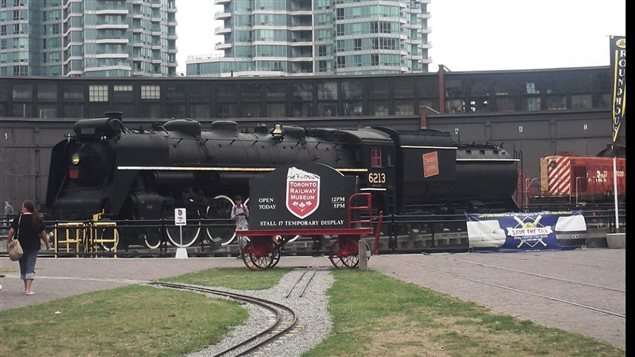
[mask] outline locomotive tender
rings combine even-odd
[[[414,132],[401,132],[385,127],[368,127],[351,130],[276,125],[273,129],[262,126],[240,131],[235,121],[215,121],[205,131],[199,121],[185,119],[170,120],[162,124],[154,124],[150,130],[125,128],[120,113],[111,112],[104,118],[84,119],[74,123],[73,134],[55,146],[52,153],[46,203],[48,217],[52,219],[86,219],[101,211],[104,217],[117,220],[172,219],[174,208],[186,207],[188,219],[203,218],[228,218],[234,195],[249,197],[249,179],[274,170],[278,166],[299,162],[317,162],[331,166],[344,174],[357,176],[359,191],[372,193],[374,206],[386,213],[403,213],[413,209],[424,213],[451,212],[505,211],[517,208],[512,198],[517,182],[517,161],[501,148],[493,145],[455,145],[448,133],[425,129]],[[151,248],[157,248],[161,235],[157,230],[145,229],[123,236],[124,244],[139,242]],[[201,231],[198,226],[184,244],[173,238],[168,229],[168,237],[174,245],[188,246],[195,242]],[[209,239],[215,234],[207,230]]]

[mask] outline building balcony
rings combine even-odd
[[[126,53],[100,53],[102,54],[86,55],[84,56],[87,57],[101,59],[110,59],[115,58],[124,59],[128,59],[129,55]]]
[[[230,33],[232,32],[232,29],[227,27],[227,28],[223,26],[218,26],[220,27],[216,27],[214,33],[216,35],[220,35]]]
[[[214,48],[216,50],[223,50],[232,48],[232,44],[230,43],[226,43],[220,42],[216,44]]]
[[[128,65],[111,65],[109,66],[88,67],[84,67],[84,73],[89,72],[95,72],[108,71],[115,70],[132,71],[132,67]]]
[[[226,19],[231,17],[231,13],[223,11],[218,11],[220,12],[216,12],[214,18],[215,20],[219,20]]]
[[[292,40],[289,44],[290,46],[295,47],[299,47],[304,46],[311,47],[313,46],[313,42],[310,40],[297,39],[292,39]]]
[[[110,43],[119,44],[128,44],[129,40],[125,38],[99,38],[93,41],[85,41],[88,42],[93,42],[97,44],[106,44]]]
[[[296,63],[299,62],[313,62],[313,57],[310,55],[306,55],[308,56],[301,56],[291,57],[287,59],[289,60],[287,61]]]
[[[98,30],[103,29],[115,29],[126,30],[130,27],[126,24],[99,24],[94,26],[94,28]]]
[[[124,9],[99,9],[101,10],[96,10],[95,13],[97,15],[127,15],[129,14],[128,10]]]

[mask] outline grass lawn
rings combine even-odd
[[[336,282],[328,291],[334,326],[330,337],[304,356],[598,356],[625,356],[624,351],[590,338],[556,329],[543,327],[530,322],[495,313],[481,306],[463,301],[371,271],[366,272],[343,270],[333,272]],[[244,323],[248,314],[239,304],[224,300],[208,298],[201,294],[138,285],[91,293],[45,303],[0,312],[0,356],[22,355],[27,356],[178,356],[199,350],[220,340],[232,326]],[[252,272],[242,268],[230,269],[212,269],[163,280],[210,286],[223,286],[238,289],[266,289],[275,285],[290,269],[275,268],[264,272]]]
[[[494,313],[490,310],[476,304],[462,301],[409,283],[405,283],[377,272],[334,271],[336,282],[328,292],[330,302],[329,309],[334,319],[334,326],[331,337],[305,356],[541,356],[624,356],[624,351],[590,338],[556,329],[537,325],[532,322]]]

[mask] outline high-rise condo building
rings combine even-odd
[[[118,77],[141,76],[176,76],[176,0],[0,0],[0,76],[57,76]]]
[[[191,57],[187,62],[187,76],[258,76],[362,74],[374,74],[426,72],[431,61],[428,55],[430,47],[428,36],[430,32],[428,6],[429,0],[215,0],[216,5],[222,5],[223,9],[215,14],[215,19],[223,21],[223,26],[217,28],[215,34],[224,36],[224,41],[217,44],[215,48],[224,52],[222,57],[205,56]]]

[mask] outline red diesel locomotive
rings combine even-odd
[[[599,202],[612,200],[614,195],[613,168],[613,157],[593,157],[569,155],[553,155],[540,158],[540,198],[563,199],[576,203],[585,202]],[[624,199],[626,191],[626,158],[616,158],[617,193],[620,199]]]

